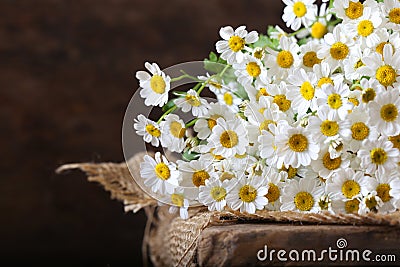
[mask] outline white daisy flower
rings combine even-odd
[[[262,210],[268,204],[268,200],[265,196],[268,192],[268,186],[264,186],[264,180],[259,176],[248,178],[244,178],[243,176],[239,176],[238,179],[234,178],[229,181],[231,185],[234,185],[228,194],[226,200],[229,206],[234,210],[240,210],[240,212],[246,212],[252,214],[257,210]]]
[[[210,136],[207,140],[209,148],[214,148],[213,153],[217,155],[220,155],[226,158],[231,157],[237,154],[242,155],[246,152],[246,148],[249,144],[246,128],[243,124],[242,120],[238,119],[229,121],[225,121],[223,118],[218,118]]]
[[[308,29],[311,35],[314,39],[318,40],[322,39],[325,35],[327,33],[331,31],[330,26],[328,29],[327,21],[331,20],[332,15],[329,11],[330,9],[328,8],[326,3],[324,3],[318,8],[320,9],[317,18],[310,28]]]
[[[300,57],[302,63],[301,67],[307,71],[312,71],[314,65],[319,64],[321,63],[322,59],[318,58],[317,54],[317,50],[318,52],[320,46],[320,42],[316,40],[311,40],[313,41],[308,41],[307,43],[300,46],[300,50],[299,59]]]
[[[343,65],[345,77],[348,80],[360,80],[363,75],[362,71],[360,71],[364,65],[363,61],[362,60],[363,58],[369,55],[369,51],[358,46],[355,46],[352,50],[352,52],[348,58],[347,58],[343,61]]]
[[[400,85],[400,51],[393,52],[393,47],[389,44],[385,44],[383,50],[383,56],[377,52],[373,53],[366,57],[362,59],[362,60],[365,65],[359,69],[364,73],[364,76],[369,76],[374,78],[380,82],[380,84],[388,88],[395,88]]]
[[[393,89],[380,93],[375,99],[375,100],[368,103],[369,117],[368,124],[376,127],[379,132],[386,136],[392,136],[400,134],[400,118],[399,114],[400,100],[398,89]]]
[[[288,36],[288,33],[283,30],[279,25],[277,25],[273,26],[273,28],[274,29],[270,34],[270,38],[274,39],[279,40],[284,36]]]
[[[369,194],[362,198],[360,205],[359,215],[360,214],[365,214],[371,212],[376,212],[379,208],[383,206],[383,201],[378,197],[376,192],[374,191],[373,191],[369,193]]]
[[[332,200],[331,203],[331,207],[334,212],[338,214],[343,213],[352,214],[356,214],[360,213],[360,206],[361,201],[360,198],[355,198],[351,199],[347,199],[343,200],[343,199]]]
[[[184,97],[178,98],[174,100],[175,105],[180,108],[181,108],[183,112],[187,112],[192,111],[192,115],[196,117],[200,117],[205,115],[207,111],[207,108],[208,104],[206,100],[200,97],[196,91],[192,89],[190,89],[186,94]]]
[[[161,136],[161,145],[166,148],[167,148],[172,152],[182,152],[185,147],[185,142],[184,138],[186,133],[186,129],[183,120],[180,119],[178,115],[172,114],[168,114],[165,118],[165,120],[160,123],[162,135]]]
[[[136,130],[136,134],[143,136],[143,140],[147,143],[151,143],[153,146],[158,147],[159,145],[159,139],[161,135],[161,132],[158,124],[155,122],[148,119],[142,114],[140,114],[134,121],[134,129]]]
[[[206,114],[202,117],[199,117],[194,126],[194,129],[197,133],[197,137],[203,140],[208,138],[209,134],[210,135],[213,128],[216,125],[216,121],[218,118],[222,118],[226,120],[232,120],[236,117],[235,116],[232,112],[223,105],[219,103],[210,103],[208,106],[208,110]]]
[[[365,78],[361,79],[360,84],[362,91],[360,98],[361,99],[361,103],[366,104],[370,102],[375,100],[376,96],[381,94],[385,91],[387,91],[385,89],[377,80],[373,79],[368,79]]]
[[[378,6],[377,5],[376,1],[372,0],[368,0],[363,3],[360,2],[362,1],[356,0],[335,0],[333,3],[333,7],[332,12],[334,12],[337,17],[343,19],[345,24],[346,23],[352,20],[359,19],[363,14],[365,9],[369,9],[376,10]]]
[[[361,49],[368,47],[370,48],[373,47],[379,43],[379,37],[377,32],[381,31],[386,31],[386,29],[380,28],[383,21],[381,16],[381,12],[378,10],[371,10],[370,8],[366,8],[363,13],[363,15],[356,20],[354,20],[349,23],[345,24],[345,29],[347,30],[348,34],[355,38],[357,38]]]
[[[181,173],[182,179],[181,185],[187,187],[194,187],[192,186],[198,187],[205,184],[205,183],[210,177],[214,175],[213,167],[211,161],[203,160],[193,160],[189,162],[178,160],[177,163],[179,169]]]
[[[335,27],[332,33],[327,33],[324,37],[324,41],[321,46],[317,54],[318,58],[324,59],[324,61],[330,65],[333,70],[339,67],[343,66],[343,62],[350,54],[351,49],[354,45],[354,40],[348,35],[346,33],[342,26],[339,25]]]
[[[281,112],[284,112],[289,118],[293,118],[294,113],[291,100],[287,99],[288,91],[287,84],[283,81],[278,84],[272,84],[267,86],[267,93],[270,95],[266,97],[270,99],[274,105],[275,104],[276,104]]]
[[[290,85],[287,86],[289,90],[287,94],[288,99],[292,101],[293,108],[295,112],[297,112],[299,116],[305,115],[309,109],[314,112],[317,108],[317,104],[315,96],[315,85],[317,80],[316,75],[312,73],[308,73],[303,69],[297,69],[290,73],[287,80]]]
[[[376,195],[380,198],[383,203],[382,205],[377,207],[378,212],[385,213],[394,212],[398,207],[396,204],[400,196],[400,178],[398,173],[396,169],[396,171],[389,171],[389,173],[379,174],[376,175],[376,179],[370,179],[370,186],[369,191],[376,191]]]
[[[283,189],[283,194],[281,198],[282,203],[281,207],[281,211],[289,211],[308,212],[315,213],[320,210],[319,204],[319,200],[320,196],[324,193],[324,189],[322,186],[318,186],[316,179],[307,178],[303,178],[299,180],[291,180],[287,181],[285,186]]]
[[[312,22],[315,21],[317,14],[317,6],[314,4],[315,0],[282,0],[286,5],[282,19],[286,22],[286,26],[291,28],[292,30],[296,31],[301,28],[302,23],[306,27],[311,26]]]
[[[362,146],[357,154],[361,159],[361,167],[365,169],[367,173],[372,174],[376,172],[380,174],[391,171],[397,167],[400,160],[399,149],[393,148],[393,144],[385,137],[381,136],[376,140],[371,140],[367,139],[363,141]]]
[[[179,211],[179,214],[181,218],[185,220],[189,218],[188,211],[189,204],[190,204],[188,200],[185,196],[182,190],[176,190],[176,192],[172,193],[169,198],[169,202],[172,204],[169,209],[169,213],[173,214]]]
[[[300,127],[292,127],[286,124],[278,123],[276,134],[275,142],[277,149],[277,154],[279,158],[277,164],[278,169],[284,164],[286,168],[290,165],[295,168],[302,166],[308,166],[311,162],[311,160],[317,159],[320,148],[316,141],[312,139],[309,133],[304,128]]]
[[[384,16],[386,17],[388,21],[385,27],[394,31],[400,31],[400,5],[399,1],[395,0],[384,0],[382,7],[382,11]]]
[[[324,106],[328,107],[328,113],[338,117],[342,120],[345,119],[349,112],[353,108],[353,104],[349,102],[346,98],[349,96],[350,92],[349,87],[344,83],[333,86],[330,84],[326,84],[322,85],[322,90],[318,90],[314,93],[317,98],[317,103],[319,107]]]
[[[283,36],[280,40],[281,51],[276,51],[270,48],[266,48],[269,53],[266,57],[265,62],[265,66],[269,66],[268,73],[268,77],[274,77],[278,80],[282,80],[286,78],[288,70],[294,67],[297,67],[300,63],[298,54],[300,50],[298,44],[288,37]]]
[[[360,197],[366,195],[370,191],[368,191],[369,177],[365,176],[364,172],[359,171],[355,172],[352,168],[347,168],[345,169],[340,169],[331,176],[326,182],[326,191],[332,200],[340,200],[344,201]]]
[[[146,186],[150,187],[152,191],[156,193],[167,194],[172,194],[175,188],[179,185],[178,181],[180,174],[176,167],[174,163],[168,161],[165,156],[162,156],[159,151],[155,155],[155,159],[147,155],[144,156],[144,161],[140,165],[140,174],[143,179]]]
[[[337,85],[343,82],[344,79],[343,74],[339,73],[334,73],[334,71],[328,63],[324,62],[320,63],[322,64],[318,64],[314,65],[313,70],[316,76],[317,80],[317,87],[322,89],[322,85],[326,84]]]
[[[229,108],[232,112],[237,113],[239,110],[239,105],[244,101],[234,93],[236,91],[237,85],[235,82],[232,82],[228,84],[229,90],[227,90],[222,93],[217,95],[217,98],[218,102],[224,105]]]
[[[349,138],[351,133],[350,129],[350,123],[347,119],[341,120],[339,118],[335,113],[330,112],[329,108],[323,105],[317,112],[318,116],[310,116],[309,121],[307,128],[312,134],[316,141],[320,143],[325,142],[323,143],[328,143],[329,141],[334,140],[340,137],[345,139]]]
[[[311,162],[311,166],[314,171],[318,173],[319,176],[326,180],[327,179],[336,172],[341,169],[347,168],[350,164],[350,160],[348,159],[347,154],[343,153],[339,156],[334,158],[332,158],[327,146],[325,146],[320,152],[319,156],[317,160]]]
[[[150,106],[158,106],[162,107],[168,100],[168,93],[170,89],[170,84],[171,78],[160,70],[159,66],[155,63],[151,64],[147,62],[145,64],[146,69],[151,73],[144,71],[139,71],[136,73],[136,77],[139,81],[140,85],[142,88],[140,92],[140,96],[145,99],[145,105]]]
[[[201,185],[199,189],[200,190],[199,195],[199,202],[208,207],[208,210],[213,211],[222,211],[226,205],[226,199],[227,193],[231,190],[229,186],[229,180],[222,181],[219,179],[209,179],[205,181],[205,185]]]
[[[357,107],[349,114],[348,118],[350,122],[351,138],[347,144],[349,150],[355,153],[359,150],[361,146],[363,141],[367,139],[374,140],[378,139],[379,134],[375,128],[370,126],[367,122],[368,120],[368,116],[366,116],[367,111],[361,107]]]
[[[215,75],[211,76],[210,75],[209,73],[206,73],[206,76],[200,76],[196,77],[201,81],[204,81],[206,84],[206,88],[207,86],[210,90],[212,92],[216,95],[222,94],[224,92],[229,89],[225,84],[224,80],[221,78]]]
[[[255,79],[260,79],[260,77],[266,76],[266,71],[267,71],[262,64],[262,62],[258,59],[250,55],[246,54],[243,59],[240,63],[235,63],[234,62],[233,67],[235,70],[235,74],[239,83],[245,87],[251,85]],[[268,78],[263,78],[266,79]]]
[[[280,210],[282,190],[285,184],[284,180],[286,180],[288,176],[286,172],[278,172],[275,168],[271,167],[269,167],[264,169],[262,176],[266,181],[268,185],[268,191],[266,195],[265,194],[266,199],[267,197],[268,203],[265,207],[269,210]]]
[[[379,39],[378,44],[370,49],[372,53],[373,52],[377,52],[383,56],[383,50],[385,45],[387,44],[391,44],[394,52],[398,51],[400,48],[400,33],[396,31],[397,32],[390,33],[386,30],[382,30],[384,31],[379,31],[378,30],[377,35]]]
[[[227,26],[220,29],[219,33],[223,40],[218,41],[216,44],[216,48],[217,52],[221,54],[221,58],[225,60],[230,64],[242,61],[244,55],[243,51],[247,44],[255,43],[258,39],[258,34],[255,30],[248,33],[245,26],[240,26],[234,30],[231,26]]]

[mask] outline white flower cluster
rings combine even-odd
[[[307,212],[329,211],[335,213],[364,213],[371,212],[388,213],[400,208],[400,31],[400,1],[396,0],[337,0],[317,6],[314,0],[282,0],[286,5],[282,19],[295,32],[287,33],[278,27],[270,27],[266,35],[247,31],[245,25],[235,29],[229,26],[220,29],[221,40],[215,44],[218,55],[211,53],[206,68],[212,63],[225,63],[226,67],[216,74],[192,78],[199,83],[191,90],[168,102],[171,79],[155,64],[145,64],[150,73],[140,71],[136,74],[142,88],[140,93],[147,105],[169,106],[157,123],[140,114],[133,126],[146,142],[184,154],[184,159],[173,163],[157,152],[154,158],[146,156],[141,166],[141,178],[152,191],[165,195],[179,209],[182,217],[187,217],[187,209],[191,202],[198,202],[213,210],[231,209],[251,213],[264,209],[271,210]],[[199,95],[205,87],[216,95],[216,102],[211,104]],[[195,119],[187,123],[173,112],[179,109],[183,112],[191,112]]]

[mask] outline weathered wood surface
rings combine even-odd
[[[205,229],[198,240],[197,255],[196,259],[199,266],[307,266],[311,265],[321,266],[374,265],[382,266],[393,265],[400,265],[400,228],[383,226],[359,226],[337,225],[301,225],[279,224],[234,224],[236,225],[213,226]],[[308,262],[308,253],[303,250],[316,250],[316,260],[314,262],[312,252]],[[377,262],[376,255],[383,255],[378,259],[391,258],[392,262]],[[299,261],[290,261],[290,252],[292,257],[296,259],[296,253],[290,250],[297,250],[299,254]],[[284,249],[286,253],[281,252],[281,259],[286,257],[287,261],[280,261],[277,257],[278,251]],[[329,260],[329,248],[331,248],[331,258],[337,255],[337,260]],[[357,261],[356,252],[354,252],[354,261],[352,254],[355,249],[359,254],[359,261]],[[323,259],[319,261],[322,250],[327,250],[323,255]],[[273,254],[273,260],[269,256],[272,250],[276,250]],[[363,252],[365,257],[370,259],[369,262],[363,259]],[[266,247],[268,258],[264,259]],[[344,246],[344,241],[338,239],[344,239],[348,246]],[[303,252],[305,261],[301,261]],[[342,252],[342,260],[339,259]],[[371,253],[365,251],[370,249]],[[259,253],[260,260],[257,256]]]

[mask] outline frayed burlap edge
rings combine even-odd
[[[248,223],[289,223],[314,224],[371,225],[400,226],[400,212],[385,214],[370,213],[362,215],[354,214],[333,214],[328,212],[316,213],[283,212],[273,211],[259,211],[255,214],[250,214],[229,210],[218,212],[211,212],[202,207],[189,209],[189,219],[184,220],[168,212],[168,206],[157,207],[157,201],[152,198],[142,191],[131,176],[127,164],[138,173],[140,164],[145,154],[141,153],[136,155],[126,163],[92,163],[70,164],[64,165],[57,169],[58,173],[73,169],[80,169],[86,173],[89,181],[99,182],[110,193],[112,198],[122,201],[126,212],[131,211],[136,212],[144,208],[148,218],[143,243],[143,252],[144,258],[148,255],[155,266],[196,266],[197,241],[203,230],[213,225],[218,225]],[[151,253],[146,253],[149,247]]]

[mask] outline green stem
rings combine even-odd
[[[177,106],[175,105],[173,106],[169,109],[158,119],[157,124],[158,124],[169,114],[176,110]]]
[[[187,128],[192,126],[197,122],[198,118],[196,118],[194,119],[189,122],[185,124],[186,129]]]
[[[227,70],[230,66],[231,65],[226,65],[225,68],[221,71],[222,72],[217,75],[222,78],[223,75]]]

